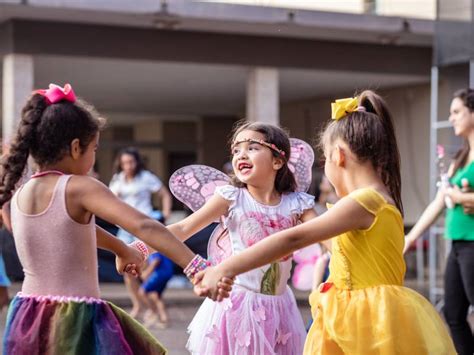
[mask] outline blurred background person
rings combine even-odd
[[[161,222],[165,222],[170,215],[171,211],[172,201],[171,196],[168,190],[157,176],[145,169],[143,159],[137,149],[132,147],[127,147],[120,151],[117,156],[115,164],[115,172],[109,186],[112,192],[125,202],[148,216],[153,216],[152,196],[155,194],[159,195],[162,211],[162,215]],[[137,317],[143,308],[138,293],[140,284],[138,279],[128,275],[124,275],[124,279],[126,287],[132,302],[131,316]],[[125,230],[118,229],[117,237],[126,243],[132,243],[136,238]]]
[[[145,304],[147,305],[148,309],[145,315],[145,327],[157,327],[163,329],[167,327],[169,318],[167,313],[165,304],[162,298],[163,293],[166,288],[168,282],[174,274],[174,265],[172,261],[165,256],[155,251],[148,259],[146,268],[142,272],[141,277],[143,281],[139,291]]]

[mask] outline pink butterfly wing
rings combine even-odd
[[[251,333],[250,331],[243,332],[245,331],[240,331],[238,335],[237,336],[237,342],[240,347],[250,347]]]
[[[277,339],[277,343],[281,343],[282,345],[286,345],[286,342],[287,344],[289,338],[290,338],[292,333],[290,332],[285,334],[279,333]]]
[[[322,254],[322,250],[319,244],[313,244],[309,246],[299,250],[293,254],[293,259],[296,264],[292,277],[292,283],[295,288],[301,290],[310,290],[312,286],[313,275],[314,271],[314,267],[317,260]]]
[[[255,311],[255,315],[257,322],[264,321],[266,320],[265,308],[262,306],[261,306]]]
[[[320,245],[318,244],[312,244],[297,251],[293,253],[293,258],[296,263],[301,263],[310,261],[314,263],[318,257],[322,255],[322,250]]]
[[[312,178],[312,166],[314,162],[314,152],[311,146],[307,143],[302,140],[295,138],[290,138],[291,148],[291,152],[290,159],[288,163],[290,170],[294,173],[297,184],[297,190],[299,191],[306,192],[309,188],[311,184]]]
[[[216,325],[213,325],[210,331],[207,332],[206,337],[207,337],[213,341],[217,343],[221,342],[220,341],[220,333]]]
[[[306,291],[311,290],[312,286],[314,270],[315,266],[314,263],[304,263],[302,264],[298,264],[295,268],[292,277],[292,283],[295,288],[299,290]]]
[[[176,198],[187,206],[194,212],[204,205],[207,200],[212,196],[217,186],[228,184],[230,180],[228,176],[219,170],[203,165],[191,165],[180,168],[170,176],[169,184],[170,190]]]
[[[222,223],[220,223],[214,230],[212,233],[208,243],[208,259],[213,265],[217,265],[227,258],[232,255],[232,247],[229,232],[223,228]]]

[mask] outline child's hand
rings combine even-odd
[[[225,276],[219,267],[208,267],[206,270],[202,271],[195,275],[194,280],[195,287],[194,289],[195,293],[199,296],[206,296],[210,298],[215,301],[222,301],[224,298],[229,297],[230,292],[232,288],[233,279]]]
[[[141,252],[135,248],[127,245],[125,251],[120,255],[116,255],[116,268],[119,274],[123,274],[125,272],[137,277],[139,276],[144,262],[145,261]]]

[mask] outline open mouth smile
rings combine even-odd
[[[241,162],[237,165],[238,171],[245,175],[249,173],[251,170],[253,166],[250,164],[246,162]]]

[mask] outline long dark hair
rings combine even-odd
[[[30,154],[36,163],[40,167],[54,164],[62,159],[70,150],[70,144],[74,139],[78,139],[83,152],[105,123],[104,119],[100,117],[93,107],[78,98],[75,103],[64,100],[53,104],[47,104],[45,97],[35,92],[28,100],[22,110],[19,124],[8,153],[2,160],[1,164],[0,183],[2,190],[0,194],[0,206],[10,200],[17,183],[23,174]]]
[[[370,161],[379,174],[384,184],[387,188],[397,207],[403,215],[403,206],[401,198],[401,189],[400,156],[398,148],[392,119],[385,102],[381,97],[372,91],[366,90],[359,95],[359,105],[366,110],[360,110],[350,113],[345,117],[339,120],[330,122],[324,131],[321,142],[323,146],[327,143],[332,143],[338,138],[342,139],[356,156],[360,162]]]
[[[290,159],[291,147],[289,137],[287,132],[278,126],[257,122],[239,121],[236,125],[233,131],[231,140],[230,141],[230,146],[231,146],[240,132],[247,130],[258,132],[264,135],[266,143],[267,142],[274,145],[285,152],[285,157],[283,157],[271,149],[273,156],[283,159],[285,163],[278,171],[275,180],[275,188],[279,193],[294,192],[297,187],[294,175],[291,171],[286,163]],[[245,187],[245,184],[236,178],[234,174],[231,174],[231,180],[233,185],[239,187]]]
[[[469,143],[468,143],[467,139],[464,139],[464,143],[462,148],[455,154],[454,161],[454,168],[451,175],[454,175],[459,168],[463,167],[466,163],[469,155],[470,149]],[[474,89],[463,89],[456,91],[453,95],[453,99],[457,98],[461,100],[465,106],[469,109],[469,112],[474,112]]]
[[[129,155],[133,156],[136,163],[136,167],[134,172],[134,176],[137,176],[141,171],[145,170],[145,164],[143,159],[137,148],[133,147],[127,147],[122,149],[121,149],[117,155],[116,158],[114,165],[114,169],[117,174],[121,172],[122,170],[121,163],[121,159],[123,155]]]

